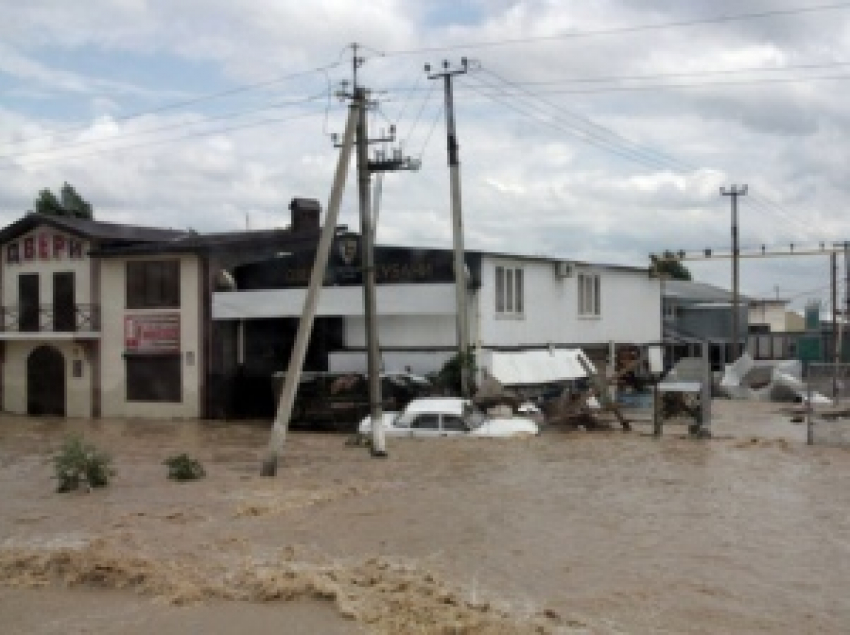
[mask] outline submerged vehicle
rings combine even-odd
[[[291,426],[351,432],[356,431],[358,422],[370,412],[368,378],[364,373],[305,372],[301,376],[292,411]],[[411,373],[402,372],[398,373],[382,373],[381,378],[382,410],[396,411],[403,408],[414,399],[432,394],[432,384],[425,378]],[[285,373],[274,373],[273,380],[275,398],[279,400]]]

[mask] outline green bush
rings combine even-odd
[[[177,455],[171,456],[163,462],[168,468],[168,479],[183,481],[200,479],[205,476],[205,470],[199,461],[190,457],[185,453]]]
[[[57,492],[63,493],[75,490],[82,486],[88,489],[106,486],[114,472],[109,466],[111,459],[106,453],[100,451],[92,445],[85,443],[80,436],[70,436],[64,443],[58,454],[53,458],[55,477],[58,481]]]

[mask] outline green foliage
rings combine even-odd
[[[436,380],[436,384],[441,388],[449,391],[453,394],[460,394],[462,385],[461,382],[461,371],[463,367],[467,370],[470,381],[474,376],[476,369],[475,356],[472,347],[469,347],[466,353],[457,353],[447,360],[437,375]]]
[[[692,278],[690,271],[682,263],[673,252],[668,250],[664,252],[661,258],[652,257],[652,266],[653,272],[657,275],[664,275],[668,278],[678,280],[690,281]]]
[[[41,189],[35,203],[35,211],[42,214],[91,219],[93,218],[93,209],[91,204],[81,197],[71,185],[65,182],[62,187],[58,198],[48,189]]]
[[[163,462],[168,468],[168,478],[174,480],[183,481],[200,479],[205,476],[205,470],[199,461],[190,457],[185,453],[172,456]]]
[[[85,443],[80,436],[70,436],[65,442],[57,455],[53,458],[55,477],[58,481],[57,492],[63,493],[75,490],[82,486],[88,489],[106,486],[114,472],[109,466],[111,459],[107,454],[100,451],[92,445]]]

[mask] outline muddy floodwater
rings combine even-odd
[[[776,405],[714,401],[713,440],[688,440],[683,424],[668,426],[661,440],[650,437],[648,422],[627,433],[616,430],[589,433],[550,428],[538,437],[513,440],[473,439],[389,440],[389,458],[377,459],[337,434],[290,433],[276,477],[259,476],[268,423],[75,421],[0,416],[0,633],[210,633],[850,633],[850,452],[846,447],[806,446],[805,426],[793,423]],[[111,454],[116,474],[108,487],[87,493],[56,494],[51,459],[68,434],[76,432]],[[202,462],[208,475],[198,482],[167,481],[163,459],[184,451]]]

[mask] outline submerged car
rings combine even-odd
[[[402,412],[384,412],[382,418],[384,431],[387,436],[431,437],[448,436],[499,437],[537,435],[540,427],[529,417],[491,417],[476,409],[470,401],[459,398],[434,397],[413,399]],[[359,425],[359,434],[364,435],[371,434],[371,418],[367,416]]]

